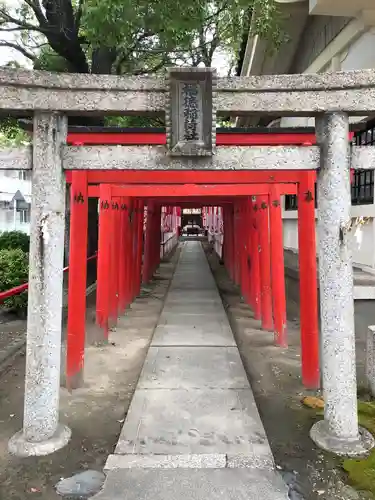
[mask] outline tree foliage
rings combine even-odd
[[[10,289],[23,284],[27,282],[28,276],[28,254],[20,248],[14,249],[0,249],[0,291],[6,291]],[[23,292],[23,293],[16,295],[5,300],[0,306],[9,309],[22,313],[26,311],[27,303],[27,292]]]
[[[83,73],[110,74],[145,74],[160,71],[167,65],[182,64],[211,66],[217,52],[232,60],[237,56],[243,32],[252,8],[257,10],[256,31],[264,37],[272,38],[276,44],[281,38],[280,23],[275,0],[136,0],[39,0],[20,0],[18,8],[11,7],[3,0],[0,4],[0,32],[17,34],[16,41],[2,40],[0,46],[12,47],[34,62],[36,68]]]
[[[30,240],[29,236],[25,233],[20,231],[7,231],[0,233],[0,250],[7,249],[7,250],[12,249],[20,249],[27,254],[29,251]]]
[[[11,117],[6,117],[1,120],[0,125],[0,148],[23,146],[29,144],[30,138],[25,131],[20,128],[18,124],[17,120]]]
[[[0,46],[7,46],[17,50],[32,62],[34,69],[62,72],[105,74],[154,74],[162,71],[168,66],[180,65],[201,66],[227,66],[227,74],[233,74],[245,33],[249,30],[251,14],[256,11],[255,32],[265,38],[271,39],[275,47],[282,39],[281,20],[277,8],[276,0],[136,0],[46,0],[18,0],[18,6],[13,8],[14,0],[0,0]],[[159,119],[128,117],[105,118],[105,123],[123,126],[162,126],[164,122]],[[0,145],[9,142],[9,129],[1,126]],[[77,117],[75,123],[89,125],[91,119]],[[20,131],[16,140],[25,140],[25,135]],[[14,40],[1,39],[2,34],[7,37],[14,35]]]

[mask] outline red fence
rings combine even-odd
[[[1,292],[0,293],[0,304],[4,302],[7,299],[13,296],[18,295],[28,290],[28,283],[23,283],[25,284],[20,285],[8,290]],[[97,254],[94,254],[87,259],[87,263],[88,262],[97,258]],[[69,270],[69,266],[68,266],[63,269],[63,272],[67,272]]]

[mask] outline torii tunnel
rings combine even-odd
[[[97,198],[99,202],[99,236],[98,240],[96,320],[106,340],[110,326],[115,326],[117,318],[140,292],[141,283],[150,280],[160,261],[161,214],[173,206],[176,215],[184,208],[201,208],[206,225],[208,218],[222,237],[221,256],[232,280],[239,285],[244,299],[261,323],[263,330],[273,331],[276,345],[286,347],[288,342],[286,312],[281,195],[298,195],[298,230],[300,285],[300,317],[302,360],[302,381],[307,388],[320,387],[317,272],[315,230],[315,172],[306,170],[248,171],[217,171],[89,170],[66,171],[66,182],[71,184],[70,203],[71,218],[70,229],[67,362],[66,371],[67,386],[71,389],[82,384],[85,338],[87,231],[88,225],[88,197]],[[217,130],[217,144],[222,146],[287,145],[309,146],[315,143],[315,131],[306,129],[223,130]],[[68,143],[76,146],[106,144],[147,145],[162,145],[167,141],[164,130],[126,129],[91,129],[71,128],[68,137]]]

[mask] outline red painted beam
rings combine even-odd
[[[121,184],[185,184],[189,183],[200,184],[255,183],[297,183],[306,171],[293,171],[289,170],[269,171],[251,171],[247,170],[233,171],[216,170],[204,171],[190,170],[186,171],[166,170],[153,171],[147,170],[87,170],[88,184],[112,183]],[[71,182],[72,171],[65,171],[67,183]]]
[[[258,134],[246,133],[218,133],[216,139],[217,146],[231,146],[235,145],[239,146],[290,145],[316,144],[316,134],[306,133],[274,133]],[[130,133],[94,133],[90,132],[82,133],[73,132],[68,134],[67,144],[84,145],[94,144],[97,145],[111,144],[124,145],[166,145],[166,136],[165,132],[145,133],[140,132]]]
[[[171,198],[202,196],[206,197],[231,196],[240,196],[261,195],[269,193],[269,184],[175,184],[151,185],[145,184],[140,185],[120,186],[114,185],[112,188],[112,196],[119,197],[123,196],[130,197],[146,198],[173,197]],[[280,194],[289,194],[296,191],[293,185],[291,190],[289,185],[280,186]],[[99,197],[99,186],[89,186],[89,197]]]

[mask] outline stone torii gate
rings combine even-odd
[[[268,172],[271,184],[274,172],[317,171],[318,197],[318,231],[321,316],[322,372],[325,406],[324,419],[313,426],[310,437],[322,448],[339,454],[360,455],[373,446],[373,441],[367,431],[358,428],[353,295],[353,276],[350,243],[351,224],[350,169],[375,169],[375,147],[349,147],[349,115],[368,115],[375,111],[375,71],[367,71],[314,75],[294,75],[217,79],[214,69],[178,68],[169,70],[168,78],[130,77],[59,74],[13,70],[0,70],[0,109],[16,114],[20,112],[34,113],[33,148],[0,151],[0,169],[32,169],[32,197],[26,370],[23,429],[10,439],[10,452],[23,456],[48,454],[67,445],[72,431],[59,423],[59,402],[63,257],[65,214],[65,171],[123,171],[125,184],[127,171],[141,170],[200,171],[211,172],[213,185],[219,170],[255,173]],[[167,146],[67,146],[67,114],[160,114],[165,112],[167,124]],[[222,147],[216,147],[216,115],[315,116],[318,146]]]

